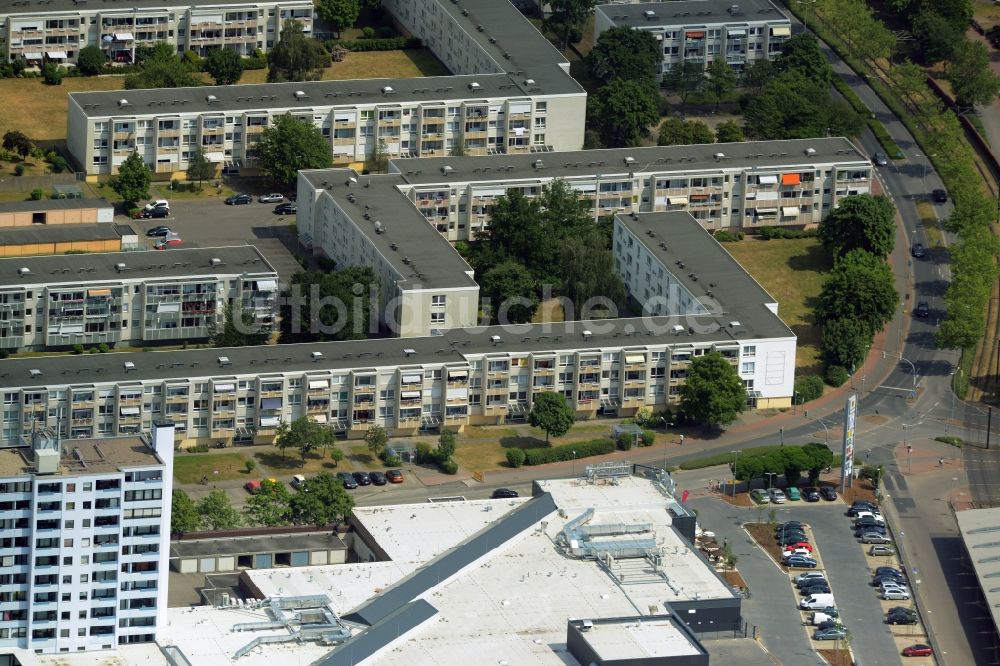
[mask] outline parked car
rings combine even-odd
[[[825,612],[827,608],[834,606],[834,598],[832,594],[826,593],[811,595],[803,599],[799,603],[800,610],[819,610]]]
[[[922,243],[915,243],[911,248],[911,256],[915,258],[921,258],[925,257],[926,253],[925,248]]]
[[[164,225],[160,225],[149,229],[146,233],[146,237],[164,237],[169,236],[172,232],[170,227]]]
[[[273,213],[280,215],[289,215],[297,213],[297,204],[293,203],[282,203],[274,208]]]
[[[793,556],[799,555],[807,557],[812,557],[811,551],[804,548],[792,547],[790,549],[786,549],[782,554],[782,558],[787,559]]]
[[[872,544],[888,544],[892,543],[892,540],[884,534],[876,532],[866,532],[860,537],[861,543]]]
[[[768,493],[765,489],[755,489],[750,492],[750,496],[752,500],[759,504],[766,504],[770,501]]]
[[[829,486],[822,486],[819,491],[822,498],[827,501],[834,501],[837,499],[837,495],[836,491],[833,487]]]
[[[258,201],[261,203],[273,203],[282,202],[285,198],[283,194],[279,193],[268,193],[259,196]]]
[[[225,199],[224,203],[228,205],[243,205],[252,203],[253,199],[251,195],[243,193],[239,193],[231,196]]]
[[[908,600],[911,598],[910,593],[908,590],[901,588],[887,588],[882,590],[881,597],[884,600]]]
[[[368,473],[363,471],[353,472],[353,479],[357,482],[359,486],[367,486],[372,484],[371,479]]]
[[[155,249],[162,250],[178,245],[182,244],[182,239],[176,233],[171,235],[168,235],[158,240],[154,245]]]
[[[304,484],[306,479],[305,479],[304,475],[298,474],[293,476],[291,482],[291,486],[296,489],[300,489]]]
[[[859,513],[864,512],[875,513],[878,509],[877,505],[866,500],[859,500],[854,502],[848,510],[847,515],[851,517],[856,517]]]
[[[924,657],[933,655],[933,650],[931,646],[924,644],[914,644],[903,649],[902,655],[906,657]]]
[[[817,565],[817,561],[811,557],[800,555],[793,555],[787,558],[786,557],[784,564],[790,568],[815,568]]]
[[[800,588],[800,593],[804,595],[810,595],[824,593],[830,593],[831,591],[828,583],[824,582],[817,582],[805,587]]]
[[[911,612],[901,610],[897,612],[890,611],[886,614],[886,623],[896,625],[913,625],[918,623],[918,616],[915,611]]]
[[[160,207],[157,207],[152,209],[139,211],[135,216],[136,219],[160,219],[169,217],[170,213],[169,209]]]
[[[901,570],[890,566],[878,566],[874,571],[874,575],[878,576],[883,575],[894,575],[898,577],[903,578],[904,574]]]
[[[865,522],[872,522],[880,524],[884,524],[884,519],[878,511],[878,513],[870,511],[859,511],[855,517],[855,525]]]
[[[775,535],[776,540],[780,542],[785,542],[781,545],[796,541],[809,541],[803,529],[790,528]]]
[[[887,531],[884,525],[867,524],[855,528],[854,533],[855,538],[859,538],[866,533],[876,533],[885,535]]]
[[[805,540],[806,538],[804,534],[799,533],[777,538],[777,545],[783,547],[787,547]]]
[[[839,619],[832,618],[822,622],[818,624],[813,623],[816,630],[821,631],[827,629],[843,626]]]
[[[358,486],[358,484],[354,478],[351,473],[345,472],[341,472],[337,474],[337,478],[340,479],[343,484],[345,489],[350,490],[356,489]]]
[[[811,553],[813,552],[813,547],[806,541],[801,541],[790,545],[791,548],[795,549],[799,548],[804,549]]]
[[[244,484],[244,487],[250,495],[256,494],[260,491],[261,484],[260,480],[253,479]]]
[[[872,158],[872,163],[876,166],[885,166],[889,164],[888,158],[884,153],[880,152],[874,152]]]
[[[929,317],[930,312],[928,303],[925,301],[919,301],[914,311],[914,315],[919,318],[925,318]]]
[[[769,492],[771,503],[777,504],[781,504],[785,503],[786,499],[784,492],[780,489],[776,488],[771,488]]]
[[[786,492],[787,498],[791,501],[800,501],[801,497],[800,490],[794,486],[788,487]]]
[[[880,583],[879,588],[881,592],[892,590],[898,590],[902,591],[909,592],[909,588],[903,582],[897,581],[884,581]]]
[[[498,488],[493,491],[491,497],[492,499],[513,498],[517,498],[519,494],[515,491],[507,488]]]
[[[938,203],[944,203],[948,201],[948,195],[946,190],[942,189],[934,189],[931,194],[932,201]]]
[[[802,495],[803,499],[807,502],[818,502],[821,498],[819,489],[815,487],[807,487],[802,490]]]
[[[386,476],[387,480],[391,483],[403,483],[404,477],[402,471],[398,469],[391,469],[386,472]]]
[[[820,580],[825,582],[825,572],[806,572],[796,576],[794,579],[795,584],[801,587],[804,584],[808,584],[808,581],[813,580]]]
[[[386,485],[387,481],[386,475],[380,471],[374,471],[370,473],[370,479],[372,484],[376,486],[382,486]]]
[[[166,200],[152,200],[144,206],[143,211],[150,211],[158,208],[167,209],[169,210],[169,202]]]
[[[813,640],[837,640],[845,638],[847,635],[847,630],[842,627],[831,627],[829,628],[817,630],[813,635]]]
[[[792,528],[802,529],[807,525],[799,521],[788,521],[786,522],[778,524],[775,529],[777,533],[778,532],[785,529]]]
[[[906,582],[902,576],[890,574],[881,574],[873,577],[872,586],[879,587],[884,583],[894,583],[902,585]]]
[[[887,545],[874,545],[869,549],[868,554],[872,556],[890,556],[895,554],[895,550],[894,547]]]

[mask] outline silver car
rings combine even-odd
[[[260,203],[275,203],[280,202],[284,200],[284,195],[279,193],[269,193],[267,194],[260,195],[258,199]]]
[[[869,549],[868,554],[872,556],[890,556],[895,554],[895,550],[892,546],[884,545],[874,545]]]
[[[888,544],[892,543],[892,540],[883,534],[876,532],[866,532],[861,536],[860,541],[867,544]]]

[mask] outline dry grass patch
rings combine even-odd
[[[565,311],[559,298],[552,298],[542,301],[532,317],[532,323],[559,322],[565,321]]]
[[[248,474],[245,469],[247,455],[236,453],[212,454],[192,454],[178,453],[174,458],[174,480],[180,484],[192,484],[199,483],[205,475],[212,481],[222,481],[238,479],[250,480],[262,476],[259,468]]]
[[[426,48],[389,51],[350,52],[342,62],[334,62],[322,72],[322,80],[376,79],[381,78],[413,78],[429,76],[445,76],[449,74],[447,68]],[[239,84],[258,84],[267,82],[267,68],[256,70],[246,70],[240,80]],[[211,78],[205,73],[206,83],[212,83]]]
[[[5,113],[0,116],[0,135],[11,129],[22,130],[33,142],[63,140],[66,136],[68,94],[74,92],[121,90],[124,76],[101,76],[97,77],[67,77],[60,86],[46,86],[40,78],[19,79],[15,78],[0,80],[0,98],[5,101]]]
[[[839,649],[820,649],[816,651],[832,666],[851,666],[855,663],[851,657],[849,650],[843,648]]]
[[[825,275],[831,269],[831,261],[817,238],[771,240],[767,241],[749,240],[722,244],[732,255],[779,303],[779,317],[792,329],[798,339],[796,361],[796,370],[803,373],[821,373],[822,365],[820,351],[820,329],[814,325],[813,314]]]
[[[284,457],[277,448],[273,451],[259,452],[253,455],[261,466],[267,469],[262,471],[258,468],[259,473],[263,476],[274,474],[301,474],[308,475],[323,472],[331,472],[336,471],[337,466],[335,462],[320,451],[306,457],[304,462],[297,449],[286,449]]]
[[[929,202],[918,202],[916,206],[927,242],[928,248],[940,248],[944,246],[942,233],[940,224],[935,214],[935,208],[933,204]]]

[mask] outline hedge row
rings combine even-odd
[[[525,450],[524,465],[539,465],[553,462],[574,460],[575,459],[607,454],[615,451],[616,445],[614,441],[608,438],[602,438],[593,440],[568,444],[556,447],[529,449]]]
[[[375,51],[384,51],[421,48],[422,44],[420,38],[410,37],[392,37],[394,38],[374,39],[342,40],[335,39],[327,40],[324,44],[328,51],[332,51],[337,45],[352,52]]]
[[[901,149],[891,137],[881,122],[872,116],[871,112],[861,99],[845,81],[838,77],[834,77],[834,86],[837,90],[855,110],[866,118],[866,122],[873,132],[882,147],[892,159],[902,159],[904,155]]]
[[[733,464],[735,456],[732,452],[728,452],[720,453],[680,463],[680,468],[684,470],[695,470],[725,464]],[[740,450],[740,455],[756,455],[765,453],[782,448],[780,445],[766,445],[764,446],[752,447]]]
[[[818,236],[818,229],[792,229],[784,227],[774,226],[764,226],[757,228],[759,237],[766,240],[779,239],[789,239],[810,238]]]

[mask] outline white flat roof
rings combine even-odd
[[[648,622],[636,621],[613,623],[595,623],[593,627],[584,634],[587,642],[603,660],[612,660],[701,654],[687,636],[671,622],[661,620]]]
[[[155,643],[144,643],[118,646],[115,650],[103,650],[49,654],[36,654],[31,650],[15,648],[3,648],[3,653],[14,655],[22,666],[169,666],[169,662]]]
[[[992,580],[1000,574],[1000,508],[984,508],[958,511],[954,514],[981,588],[996,627],[1000,630],[1000,590]]]

